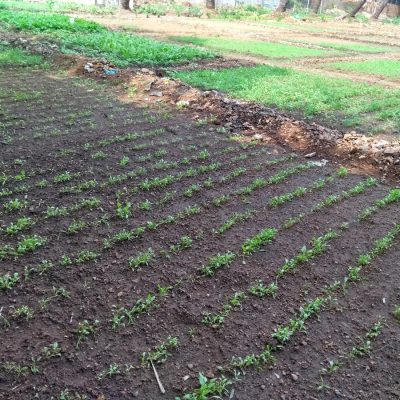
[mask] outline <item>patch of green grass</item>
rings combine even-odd
[[[256,55],[271,58],[296,58],[318,56],[323,56],[329,54],[330,50],[313,49],[286,44],[275,43],[262,41],[250,40],[243,40],[224,38],[204,38],[188,36],[178,36],[174,37],[171,37],[172,40],[220,50],[224,52],[235,52]]]
[[[45,2],[13,0],[4,0],[0,2],[0,9],[9,9],[29,11],[40,11],[44,12],[48,11],[59,12],[69,12],[73,11],[82,12],[86,12],[94,14],[107,14],[114,13],[117,8],[109,7],[100,7],[93,5],[89,5],[81,4],[74,2],[69,2],[49,0]]]
[[[13,12],[6,10],[0,10],[0,21],[9,27],[19,30],[24,30],[37,33],[44,33],[59,41],[61,45],[61,50],[66,53],[77,53],[92,57],[102,57],[118,66],[123,67],[130,64],[141,65],[169,65],[202,58],[212,58],[213,54],[208,51],[194,48],[190,46],[183,46],[165,43],[133,34],[109,31],[103,26],[97,23],[78,18],[74,18],[58,14],[22,12]]]
[[[232,68],[221,70],[208,70],[176,72],[172,75],[192,85],[207,89],[217,89],[234,97],[257,102],[286,111],[300,111],[306,116],[319,116],[325,120],[341,121],[345,118],[363,117],[362,126],[366,129],[372,125],[382,130],[391,131],[398,131],[400,124],[400,89],[389,89],[360,82],[354,82],[348,79],[338,79],[311,73],[301,72],[286,68],[263,65],[264,66]]]
[[[400,25],[400,17],[395,17],[393,18],[385,18],[383,21],[384,23],[396,25]]]
[[[99,32],[106,31],[106,28],[95,22],[88,21],[80,18],[74,18],[58,14],[33,13],[24,11],[18,12],[14,12],[6,10],[0,10],[0,21],[1,21],[17,30],[27,30],[35,32],[53,32],[58,30],[62,30],[70,32]]]
[[[396,50],[392,47],[386,46],[381,46],[350,42],[346,43],[342,43],[320,42],[313,43],[323,47],[327,47],[333,49],[341,51],[351,51],[365,53],[373,53],[390,52]]]
[[[211,52],[186,46],[182,46],[161,42],[155,40],[132,34],[117,32],[110,32],[106,31],[99,33],[80,33],[58,32],[57,36],[60,40],[62,44],[62,50],[66,52],[73,52],[95,57],[104,57],[118,66],[122,67],[130,64],[141,65],[167,65],[176,64],[196,59],[207,58],[212,58],[213,56]]]
[[[221,8],[217,10],[217,17],[219,18],[231,20],[239,20],[252,19],[257,20],[261,17],[267,16],[273,12],[273,10],[269,8],[249,5],[245,5],[237,7],[229,7]]]
[[[43,58],[38,55],[31,55],[19,49],[6,46],[0,44],[0,67],[11,66],[15,67],[17,66],[21,66],[25,67],[30,66],[36,66],[43,65]]]
[[[382,60],[370,60],[354,62],[341,62],[331,63],[327,64],[327,66],[335,68],[346,71],[350,71],[359,72],[372,75],[381,76],[392,78],[400,78],[400,60]]]

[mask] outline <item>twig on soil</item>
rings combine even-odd
[[[161,380],[160,382],[159,376],[152,361],[153,360],[150,360],[155,376],[161,393],[164,394],[165,394],[165,390],[163,386]]]

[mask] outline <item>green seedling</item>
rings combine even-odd
[[[34,310],[30,307],[26,305],[21,306],[15,307],[14,307],[11,312],[12,317],[18,319],[22,318],[28,321],[32,319],[34,314]]]
[[[277,233],[277,230],[273,228],[268,228],[262,230],[256,235],[246,240],[242,245],[242,252],[245,256],[253,253],[258,250],[263,246],[272,242],[275,237]]]
[[[169,352],[175,349],[179,346],[179,341],[178,337],[169,336],[166,341],[162,343],[153,350],[148,352],[144,352],[141,357],[141,363],[147,367],[151,366],[151,363],[157,364],[161,364],[166,362],[167,358],[172,354]]]
[[[146,266],[147,267],[153,260],[155,256],[154,252],[150,247],[148,250],[141,253],[139,253],[139,255],[135,257],[131,257],[129,260],[129,266],[133,271],[137,271],[140,267]]]
[[[227,253],[221,254],[217,254],[217,255],[210,258],[207,264],[202,266],[199,271],[201,275],[208,276],[212,276],[219,269],[223,267],[228,266],[233,262],[236,257],[236,254],[232,252],[228,251]]]
[[[22,231],[25,230],[29,229],[33,224],[33,222],[31,218],[27,217],[21,217],[15,222],[11,222],[4,230],[7,235],[13,236]]]
[[[258,280],[254,285],[250,287],[249,292],[251,295],[262,298],[266,296],[270,296],[275,297],[278,289],[278,287],[277,283],[273,282],[266,286],[264,284],[261,280]]]
[[[85,320],[83,321],[78,323],[78,326],[76,332],[77,340],[76,344],[76,348],[80,348],[79,347],[82,342],[87,340],[89,336],[95,336],[99,322],[98,320],[91,321]]]

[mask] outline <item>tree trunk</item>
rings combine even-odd
[[[312,11],[312,12],[317,13],[318,13],[319,9],[321,5],[321,0],[313,0],[312,3],[311,7]]]
[[[215,9],[215,0],[206,0],[206,8],[209,9]]]
[[[389,2],[389,0],[383,0],[378,6],[374,13],[372,14],[371,19],[376,20],[378,20],[379,17],[382,12],[385,8]]]
[[[343,18],[349,17],[354,18],[356,14],[360,11],[366,2],[368,0],[360,0],[352,11],[346,16]]]
[[[276,8],[276,12],[285,12],[287,8],[289,1],[290,0],[280,0],[278,7]]]
[[[120,0],[120,4],[122,9],[126,10],[130,10],[129,4],[130,0]]]

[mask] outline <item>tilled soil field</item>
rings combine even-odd
[[[400,301],[399,261],[400,227],[399,207],[400,190],[381,183],[378,178],[354,174],[326,160],[311,161],[287,152],[283,147],[231,140],[221,127],[204,118],[194,119],[190,112],[135,107],[120,101],[113,91],[89,79],[68,77],[35,70],[3,70],[0,76],[1,149],[0,180],[0,399],[204,399],[219,397],[237,399],[396,399],[400,397],[400,325],[393,312]],[[156,376],[166,391],[162,395]]]

